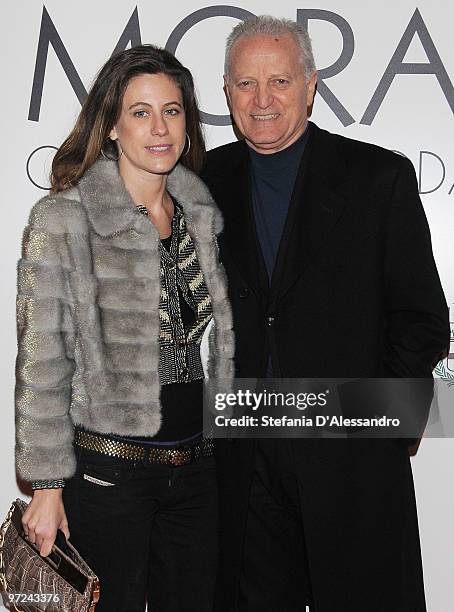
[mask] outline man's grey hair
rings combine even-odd
[[[224,72],[227,77],[230,75],[232,50],[237,41],[245,37],[251,37],[260,35],[277,36],[285,34],[289,34],[293,36],[300,49],[301,55],[301,60],[305,70],[305,74],[307,81],[316,69],[312,50],[312,46],[310,38],[306,29],[296,22],[290,19],[273,17],[268,15],[260,15],[241,22],[236,25],[228,37],[226,43]]]

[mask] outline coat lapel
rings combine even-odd
[[[246,143],[238,143],[238,151],[237,158],[223,178],[225,201],[230,203],[223,211],[224,219],[224,232],[221,237],[224,249],[227,249],[245,283],[252,289],[260,299],[268,289],[268,280],[256,232],[255,224],[252,207],[252,199],[250,179],[250,162]]]
[[[304,272],[309,264],[316,260],[318,251],[329,244],[329,237],[344,209],[348,192],[347,173],[342,159],[333,145],[333,141],[327,138],[328,134],[312,124],[309,137],[298,173],[271,283],[271,301],[274,303],[290,289]]]

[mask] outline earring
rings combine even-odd
[[[188,142],[188,146],[186,152],[182,153],[183,156],[185,156],[189,153],[191,146],[191,141],[188,133],[186,131],[186,135]]]
[[[117,143],[117,149],[119,152],[118,156],[115,158],[108,155],[104,152],[103,147],[101,147],[100,151],[102,156],[107,160],[112,161],[118,161],[120,158],[123,152],[119,141],[118,140],[114,141],[113,140],[109,138],[108,141]]]

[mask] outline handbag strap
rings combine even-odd
[[[88,612],[95,612],[95,608],[97,603],[98,603],[100,596],[100,586],[99,579],[96,577],[94,581],[89,610]]]
[[[0,585],[2,590],[7,591],[6,570],[4,562],[3,551],[4,544],[5,538],[6,533],[11,523],[12,517],[14,510],[15,506],[15,502],[13,502],[0,528]]]

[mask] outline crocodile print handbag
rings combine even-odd
[[[96,604],[99,599],[99,581],[97,577],[60,530],[57,531],[57,538],[48,557],[42,557],[39,553],[39,549],[27,539],[23,531],[22,518],[28,504],[23,500],[15,499],[0,529],[0,589],[5,592],[3,596],[5,603],[9,603],[10,609],[20,612],[94,612]]]

